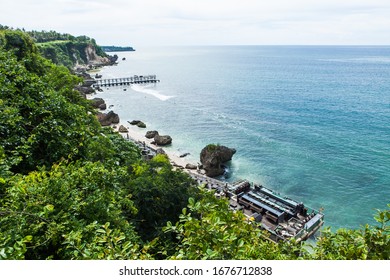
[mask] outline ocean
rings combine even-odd
[[[390,46],[198,46],[193,47],[167,47],[138,49],[134,52],[118,52],[119,62],[117,66],[105,67],[100,72],[104,78],[117,78],[138,75],[156,75],[160,82],[156,84],[106,88],[95,95],[104,99],[121,118],[121,122],[139,119],[147,124],[147,130],[157,130],[162,134],[169,134],[174,139],[170,149],[180,153],[190,153],[189,159],[195,163],[199,161],[200,150],[209,143],[217,143],[238,150],[229,164],[229,181],[245,179],[261,184],[316,209],[323,209],[325,216],[325,225],[335,230],[339,228],[359,228],[363,225],[376,223],[373,217],[377,209],[386,209],[390,199]]]

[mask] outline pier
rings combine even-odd
[[[157,79],[156,75],[147,75],[139,76],[135,75],[132,77],[121,78],[105,79],[96,79],[94,85],[93,83],[93,87],[97,88],[109,86],[119,86],[135,84],[136,84],[157,83],[161,81]]]

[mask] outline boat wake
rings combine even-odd
[[[157,90],[149,88],[150,86],[151,85],[146,85],[135,84],[131,85],[132,90],[154,96],[155,97],[162,101],[165,101],[170,99],[174,97],[175,96],[170,96],[164,95],[160,93]]]

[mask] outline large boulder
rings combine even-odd
[[[92,106],[95,108],[99,108],[104,104],[105,106],[105,101],[101,98],[93,98],[92,100],[91,98]]]
[[[143,122],[141,121],[137,123],[137,126],[141,128],[146,128],[146,124]]]
[[[118,131],[122,133],[126,133],[129,132],[127,128],[125,126],[121,125],[120,126],[118,130]]]
[[[92,87],[88,86],[83,86],[79,85],[75,87],[75,90],[79,91],[83,96],[87,96],[85,95],[89,94],[95,93],[95,91]]]
[[[145,137],[149,139],[151,139],[155,137],[155,136],[159,134],[158,131],[154,130],[152,131],[147,131]]]
[[[134,121],[129,122],[131,121],[129,121],[127,122],[132,125],[136,125],[141,121],[139,120],[132,120]]]
[[[131,121],[128,121],[129,124],[138,126],[138,127],[142,128],[146,128],[146,124],[143,122],[139,120],[132,120],[134,121],[129,122]]]
[[[105,113],[98,112],[97,116],[98,120],[101,124],[103,126],[108,126],[112,124],[117,124],[120,122],[119,115],[113,112],[113,111],[109,111],[111,112]]]
[[[224,174],[225,170],[223,163],[230,161],[237,150],[229,148],[225,146],[211,144],[203,148],[200,155],[200,160],[202,164],[207,176],[212,177],[216,177]]]
[[[168,145],[172,143],[172,139],[171,136],[167,135],[157,135],[159,134],[155,135],[154,139],[154,143],[159,146],[164,146]]]

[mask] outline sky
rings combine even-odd
[[[61,33],[69,33],[76,36],[85,35],[96,39],[98,45],[113,45],[138,47],[143,46],[204,45],[390,45],[390,0],[214,0],[0,0],[0,24],[27,30],[54,30]]]

